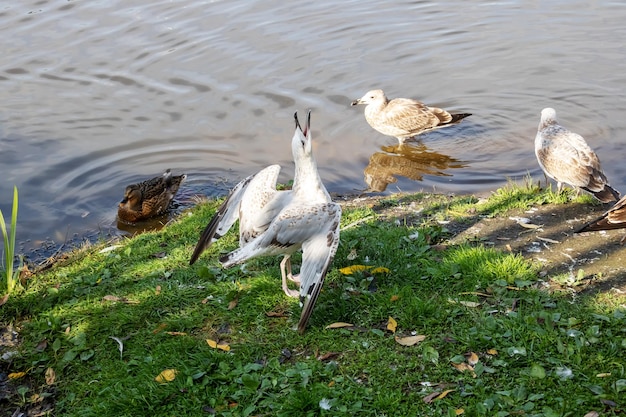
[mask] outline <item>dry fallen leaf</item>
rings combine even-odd
[[[153,334],[156,334],[164,330],[164,329],[168,327],[169,326],[165,323],[161,323],[157,328],[152,331]]]
[[[121,299],[120,297],[112,295],[105,295],[102,299],[102,301],[110,301],[114,302],[122,300]]]
[[[459,304],[463,305],[467,307],[474,308],[478,307],[482,304],[478,302],[468,301],[459,301]]]
[[[456,409],[455,411],[455,415],[458,415],[456,416],[464,414],[464,409],[460,408],[461,409]]]
[[[493,355],[494,356],[498,355],[498,351],[497,350],[492,348],[492,349],[487,350],[487,352],[489,355]]]
[[[344,274],[345,275],[350,275],[356,272],[361,272],[371,268],[371,267],[363,265],[354,265],[350,266],[339,269],[340,273]]]
[[[12,380],[21,378],[25,376],[26,374],[26,372],[17,372],[15,373],[10,373],[8,376],[8,378]]]
[[[47,385],[51,385],[55,383],[56,375],[56,374],[53,368],[49,367],[48,367],[45,373],[45,377],[46,383]]]
[[[333,329],[349,327],[354,327],[354,325],[350,323],[342,322],[335,322],[325,327],[325,329]]]
[[[284,311],[269,311],[271,312],[266,312],[266,316],[271,317],[286,317],[290,316]]]
[[[324,354],[317,357],[318,360],[321,361],[326,361],[334,358],[340,355],[342,353],[340,352],[328,352]]]
[[[428,404],[430,404],[440,393],[439,391],[435,391],[423,398],[423,401]]]
[[[390,297],[390,301],[392,302],[396,302],[395,301],[399,300],[400,297],[397,295],[393,295]]]
[[[232,300],[231,300],[228,305],[227,309],[230,310],[231,310],[236,307],[238,303],[238,299],[236,298]]]
[[[414,335],[416,336],[400,337],[397,336],[394,338],[397,343],[404,346],[412,346],[426,339],[427,335]]]
[[[386,328],[393,333],[395,333],[397,326],[397,322],[393,317],[390,317],[389,316],[388,321]]]
[[[445,397],[451,392],[456,391],[453,389],[449,389],[444,391],[435,398],[435,400],[437,400],[441,399]]]
[[[8,299],[10,294],[6,293],[8,294],[6,294],[1,298],[0,299],[0,306],[1,306],[6,303]]]
[[[217,344],[219,343],[211,339],[207,339],[206,341],[209,346],[213,348],[218,349],[225,351],[230,351],[230,346],[226,344]]]
[[[351,261],[357,258],[357,253],[356,249],[352,249],[348,255],[346,259]]]
[[[186,332],[172,331],[168,331],[164,333],[175,336],[186,336],[187,334]]]
[[[160,374],[155,377],[155,381],[159,382],[160,383],[165,383],[170,382],[174,380],[178,371],[175,369],[164,369]]]
[[[472,366],[476,365],[477,362],[478,364],[479,359],[477,354],[473,352],[470,352],[470,354],[468,358],[467,359],[468,363]]]
[[[162,289],[160,285],[157,285],[155,290],[155,294],[158,295],[160,295]]]
[[[584,415],[584,417],[599,417],[599,413],[596,411],[591,411]]]
[[[466,363],[459,363],[461,364],[452,363],[453,368],[454,367],[461,372],[470,371],[473,377],[476,378],[477,375],[476,375],[472,366]]]
[[[600,373],[596,375],[596,377],[601,378],[603,378],[611,376],[611,373]]]

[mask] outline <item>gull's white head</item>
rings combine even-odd
[[[556,113],[554,109],[552,108],[544,108],[541,112],[541,122],[544,126],[545,125],[552,123],[556,123]]]
[[[368,105],[374,103],[387,103],[387,98],[384,92],[380,88],[376,90],[372,90],[367,92],[364,96],[359,99],[355,100],[351,103],[352,106],[362,104]]]
[[[301,126],[298,119],[297,112],[294,113],[295,124],[296,126],[294,135],[292,139],[292,149],[294,160],[300,160],[303,156],[312,155],[312,139],[310,125],[311,113],[310,109],[307,113],[307,118],[303,129]]]

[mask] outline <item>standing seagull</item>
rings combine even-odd
[[[562,182],[582,189],[593,194],[595,198],[603,202],[609,202],[618,200],[621,194],[610,186],[606,177],[601,168],[599,159],[593,150],[588,146],[583,137],[562,127],[557,123],[555,110],[551,108],[544,108],[541,113],[541,120],[535,140],[535,152],[539,165],[547,176],[557,181],[557,191],[561,192]]]
[[[229,229],[238,217],[245,229],[254,232],[248,240],[244,239],[240,229],[240,248],[220,258],[222,265],[227,268],[255,257],[282,254],[281,270],[283,289],[287,295],[300,297],[300,302],[303,308],[298,326],[300,334],[304,331],[322,286],[327,271],[337,249],[339,238],[340,205],[332,202],[319,176],[313,155],[309,112],[304,131],[301,127],[295,114],[296,129],[292,141],[292,149],[295,165],[295,175],[292,190],[287,192],[270,191],[281,167],[276,165],[268,167],[257,174],[247,178],[237,185],[204,231],[194,251],[190,263],[194,262],[202,251]],[[301,248],[303,252],[302,263],[299,276],[300,292],[293,292],[287,289],[286,278],[291,275],[290,255]],[[272,186],[268,179],[255,183],[259,175],[275,171]],[[284,270],[286,266],[288,270],[288,276]]]
[[[613,229],[626,228],[626,196],[621,199],[600,217],[592,221],[587,223],[575,232],[577,233],[588,231],[608,230]],[[620,243],[623,244],[626,239],[626,235],[621,239]]]
[[[364,111],[366,120],[372,128],[385,135],[396,137],[401,145],[408,139],[428,131],[452,125],[471,115],[470,113],[451,114],[441,108],[430,107],[419,101],[405,98],[388,99],[383,91],[379,89],[369,91],[361,98],[353,101],[351,105],[367,104]]]

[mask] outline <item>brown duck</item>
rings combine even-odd
[[[135,184],[130,185],[126,187],[123,200],[119,203],[118,210],[118,218],[123,221],[133,223],[163,214],[167,211],[170,203],[177,192],[182,182],[186,179],[186,175],[172,176],[170,169],[168,169],[160,176]]]

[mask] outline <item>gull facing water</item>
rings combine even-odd
[[[562,127],[557,123],[555,110],[551,108],[544,108],[541,113],[541,119],[535,139],[535,151],[538,162],[545,174],[557,182],[557,189],[560,193],[563,183],[588,191],[596,198],[604,203],[618,200],[621,194],[610,186],[606,177],[601,168],[599,159],[593,150],[588,145],[583,137]]]
[[[621,199],[600,217],[587,223],[575,232],[577,233],[589,231],[609,230],[613,229],[626,228],[626,196]],[[626,239],[626,235],[619,242],[623,244]]]
[[[368,91],[362,98],[352,101],[351,106],[365,104],[365,118],[372,128],[385,135],[396,137],[401,145],[407,140],[422,133],[459,123],[463,119],[471,115],[470,113],[452,114],[440,108],[430,107],[419,101],[405,98],[388,99],[382,89]]]
[[[235,187],[204,230],[191,257],[190,264],[194,263],[203,251],[227,232],[238,218],[240,222],[240,247],[219,259],[223,266],[227,268],[259,256],[284,255],[281,265],[282,286],[285,293],[290,296],[299,296],[302,310],[298,326],[300,334],[304,331],[314,307],[328,269],[338,247],[341,207],[332,201],[320,178],[312,152],[312,142],[309,111],[306,124],[303,130],[295,113],[296,130],[292,139],[292,149],[295,165],[295,174],[292,191],[277,191],[274,186],[281,166],[273,165],[243,180]],[[290,255],[300,249],[304,252],[298,280],[291,275]],[[300,283],[300,291],[292,291],[287,288],[287,278]]]

